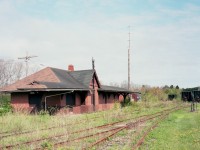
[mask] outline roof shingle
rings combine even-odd
[[[89,90],[89,87],[94,75],[95,74],[97,78],[97,82],[99,83],[95,70],[86,70],[74,71],[70,71],[54,68],[47,67],[47,68],[41,70],[25,78],[5,87],[0,90],[0,91],[9,92],[13,92],[13,91],[37,89],[37,90],[52,89],[50,90],[56,89],[54,90],[64,89],[85,90]],[[131,92],[126,89],[121,88],[117,87],[107,86],[99,86],[99,91],[120,92]]]

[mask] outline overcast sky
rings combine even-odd
[[[75,65],[75,70],[90,69],[92,65],[91,60],[94,56],[97,73],[100,80],[105,84],[112,82],[121,82],[127,79],[127,61],[128,39],[128,26],[131,25],[131,81],[136,84],[146,84],[154,86],[171,85],[178,85],[181,87],[187,87],[200,86],[200,22],[200,0],[31,0],[0,0],[0,59],[16,59],[25,55],[27,50],[30,55],[36,55],[39,57],[32,59],[31,63],[35,65],[43,64],[47,66],[66,69],[69,64]]]

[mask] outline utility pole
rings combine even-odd
[[[130,28],[132,27],[128,26],[129,30],[128,37],[129,38],[128,41],[129,42],[128,49],[128,90],[130,90],[130,47],[131,47],[130,43],[131,41],[130,36],[131,32],[130,34]]]
[[[92,56],[92,69],[95,70],[95,61]]]
[[[24,57],[20,57],[17,59],[24,59],[24,60],[26,64],[26,78],[28,74],[28,61],[32,58],[37,57],[39,56],[30,56],[29,57],[28,52],[26,52],[26,56]]]
[[[94,80],[95,78],[95,74],[93,74],[92,82],[93,82],[93,109],[95,112],[95,85],[94,84],[95,84]],[[95,61],[92,57],[92,69],[95,70]]]

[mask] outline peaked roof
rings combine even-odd
[[[92,79],[93,75],[95,71],[96,70],[82,70],[80,71],[73,71],[68,73],[72,76],[73,76],[74,80],[75,79],[84,85],[89,85]]]
[[[10,85],[6,86],[1,89],[0,90],[1,91],[15,91],[19,88],[46,88],[48,88],[44,85],[33,84],[31,85],[32,82],[37,81],[55,82],[59,82],[59,80],[56,76],[52,71],[50,67],[46,67],[48,68],[45,68],[35,73],[20,80],[19,80],[16,82]]]
[[[60,69],[47,67],[31,75],[16,82],[12,84],[2,88],[0,91],[8,92],[19,91],[17,90],[38,89],[63,89],[80,89],[89,90],[89,85],[95,72],[95,70],[91,70],[75,71],[73,73],[69,71]]]
[[[107,86],[100,85],[100,83],[98,79],[98,77],[95,70],[89,70],[71,71],[60,69],[55,68],[47,67],[31,75],[16,82],[12,84],[2,88],[0,91],[5,92],[9,92],[30,91],[35,91],[33,90],[42,91],[46,91],[71,90],[86,90],[86,91],[90,90],[90,84],[93,78],[94,75],[99,87],[99,91],[116,92],[121,92],[132,93],[126,89],[117,87]]]
[[[75,79],[81,83],[86,86],[90,85],[92,78],[93,80],[93,75],[95,75],[96,80],[99,86],[100,86],[100,81],[99,83],[98,77],[95,70],[82,70],[78,71],[73,71],[68,73],[75,78]]]

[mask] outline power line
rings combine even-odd
[[[29,57],[28,52],[26,52],[26,56],[24,57],[20,57],[17,59],[24,59],[24,60],[26,64],[26,77],[28,74],[28,60],[29,62],[31,58],[37,57],[39,56],[32,56],[34,55],[30,56]]]

